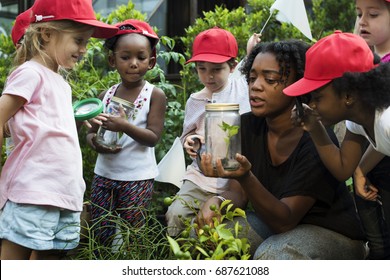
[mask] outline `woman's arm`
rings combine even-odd
[[[257,177],[252,174],[251,169],[251,165],[245,156],[237,154],[236,158],[240,165],[239,169],[235,171],[228,171],[223,168],[221,160],[217,160],[216,167],[214,170],[213,166],[211,156],[203,153],[201,163],[201,169],[206,176],[216,177],[235,178],[244,192],[246,197],[251,201],[256,213],[274,232],[281,233],[292,229],[301,221],[304,216],[315,203],[315,199],[308,196],[294,196],[278,199],[264,187]]]
[[[264,187],[260,181],[250,172],[248,176],[244,176],[238,179],[247,196],[250,200],[255,212],[274,232],[279,233],[285,232],[295,228],[310,209],[315,204],[315,199],[308,196],[294,196],[278,199]]]

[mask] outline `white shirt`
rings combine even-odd
[[[346,125],[347,129],[353,133],[361,135],[366,137],[369,142],[371,143],[375,150],[387,156],[390,156],[390,107],[382,111],[376,110],[375,114],[374,125],[374,135],[375,139],[371,139],[367,134],[365,130],[362,126],[350,121],[346,121]]]
[[[115,154],[99,154],[96,163],[94,172],[98,175],[112,180],[123,181],[136,181],[154,179],[158,174],[157,166],[154,147],[150,147],[140,144],[132,138],[125,134],[123,134],[119,140],[118,144],[122,146],[122,150]],[[133,115],[127,120],[137,127],[146,128],[148,115],[150,108],[150,101],[154,85],[153,85],[146,81],[144,86],[134,103],[135,107]],[[103,103],[106,107],[107,101],[114,95],[119,83],[108,90],[103,100]]]

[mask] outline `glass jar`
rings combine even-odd
[[[125,112],[127,120],[133,115],[134,109],[134,104],[124,99],[113,96],[110,102],[106,107],[105,112],[106,113],[112,116],[120,116],[119,106],[121,105]],[[97,133],[96,138],[96,142],[101,145],[111,149],[118,147],[119,136],[119,132],[110,131],[100,126]]]
[[[241,153],[240,121],[239,108],[239,104],[231,103],[213,103],[206,105],[205,130],[205,137],[206,153],[211,154],[214,167],[217,159],[221,159],[224,169],[229,170],[238,170],[239,164],[236,160],[236,153]]]

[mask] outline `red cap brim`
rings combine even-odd
[[[212,54],[208,53],[210,54],[199,54],[194,56],[186,62],[186,64],[192,62],[202,61],[203,62],[218,63],[222,63],[226,62],[232,58],[232,57],[225,56],[216,54]]]
[[[284,89],[283,92],[285,95],[292,96],[298,96],[306,94],[311,92],[323,86],[332,81],[333,80],[310,80],[305,78],[301,78],[301,79],[289,86]]]
[[[112,25],[107,24],[96,20],[90,19],[92,20],[79,20],[71,19],[74,21],[85,24],[95,27],[95,29],[92,35],[92,37],[97,38],[108,38],[112,37],[116,35],[118,31],[118,28]]]

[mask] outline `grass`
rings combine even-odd
[[[81,220],[81,224],[80,243],[78,247],[68,253],[68,259],[77,260],[157,260],[175,259],[171,251],[168,240],[166,236],[165,214],[166,208],[163,203],[163,199],[167,196],[171,196],[175,194],[177,190],[175,186],[156,183],[151,207],[147,210],[143,210],[145,218],[145,224],[140,227],[129,227],[127,222],[113,213],[108,213],[99,219],[112,220],[116,231],[115,235],[112,238],[112,246],[104,246],[98,243],[94,237],[94,230],[100,224],[99,221],[92,223],[88,214],[88,207],[85,205]]]

